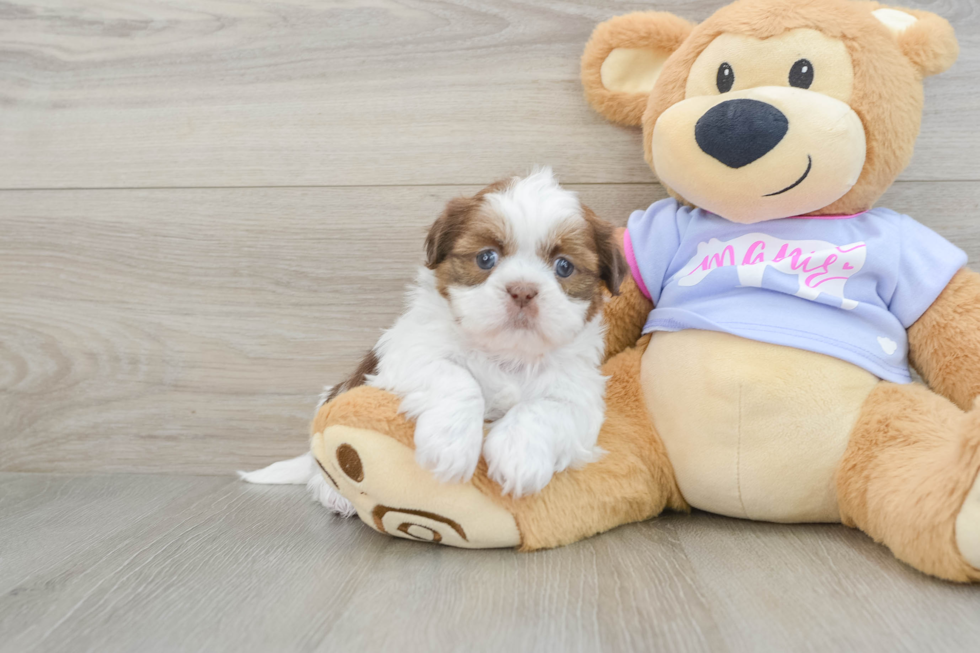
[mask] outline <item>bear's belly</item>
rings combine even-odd
[[[783,522],[839,522],[835,472],[864,401],[879,379],[853,364],[821,354],[748,340],[725,333],[687,329],[676,333],[655,332],[641,362],[641,373],[647,406],[671,461],[680,491],[692,507],[734,517]]]

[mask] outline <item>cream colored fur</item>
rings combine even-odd
[[[381,532],[407,539],[433,541],[437,536],[442,544],[463,548],[494,548],[519,546],[521,539],[513,516],[479,491],[470,483],[444,485],[414,463],[413,449],[375,431],[337,425],[313,435],[312,448],[315,456],[342,494],[350,500],[364,523]],[[341,446],[354,442],[364,477],[359,483],[345,474],[336,454]],[[460,525],[461,533],[446,522]],[[411,488],[411,497],[406,497],[406,488]],[[380,512],[379,506],[393,509]]]
[[[956,519],[956,544],[961,554],[966,561],[975,568],[980,569],[980,476],[977,477]]]
[[[839,522],[835,473],[865,399],[879,379],[852,364],[822,354],[762,343],[719,332],[690,330],[654,335],[643,358],[641,373],[648,409],[669,456],[681,492],[691,507],[735,517],[782,522]]]
[[[648,93],[653,89],[660,71],[667,58],[667,53],[643,48],[617,48],[612,50],[603,62],[600,70],[602,83],[605,88],[614,92],[631,94]]]

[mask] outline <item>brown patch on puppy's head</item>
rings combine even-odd
[[[599,276],[612,296],[618,295],[620,286],[629,269],[621,246],[616,236],[616,229],[612,224],[599,218],[592,210],[583,205],[584,217],[592,228],[595,250],[599,258]]]
[[[441,295],[448,298],[448,287],[452,285],[471,286],[483,283],[490,274],[490,270],[483,270],[477,264],[476,259],[479,252],[492,249],[502,255],[506,249],[506,228],[501,219],[486,208],[486,194],[497,192],[507,187],[508,180],[500,180],[487,186],[471,197],[460,197],[450,200],[443,212],[430,228],[425,244],[426,256],[426,266],[436,272],[437,287]]]
[[[574,272],[566,278],[557,277],[561,287],[570,297],[590,302],[587,319],[591,318],[602,306],[604,299],[603,288],[613,295],[618,295],[621,282],[628,269],[622,250],[615,238],[615,228],[609,223],[599,218],[589,207],[582,205],[583,221],[570,224],[556,234],[553,241],[542,243],[542,258],[554,264],[561,257],[574,264]]]

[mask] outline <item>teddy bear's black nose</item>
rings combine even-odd
[[[750,99],[733,99],[716,105],[704,114],[696,123],[695,132],[696,141],[704,152],[731,168],[740,168],[759,159],[770,151],[782,140],[788,129],[788,120],[780,110],[767,103]]]

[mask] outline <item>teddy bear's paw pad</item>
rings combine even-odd
[[[958,549],[965,560],[976,569],[980,569],[980,475],[977,476],[956,520],[956,541]]]
[[[334,424],[313,437],[312,450],[326,478],[356,509],[361,520],[379,532],[398,537],[465,548],[494,548],[519,546],[522,539],[512,515],[476,489],[471,483],[442,484],[417,464],[412,449],[379,432]]]

